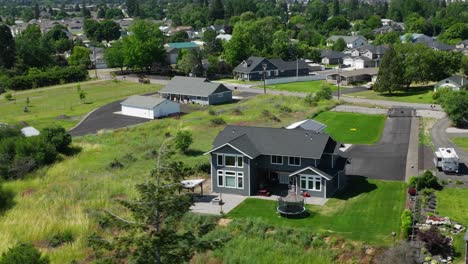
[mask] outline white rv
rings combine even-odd
[[[435,166],[445,172],[453,172],[457,173],[458,172],[459,164],[459,158],[454,149],[452,148],[439,148],[435,153],[434,162]]]

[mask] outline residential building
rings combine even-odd
[[[121,103],[121,114],[124,115],[143,118],[149,119],[153,119],[162,117],[169,116],[180,113],[180,107],[179,103],[163,98],[159,98],[152,96],[144,96],[136,95],[128,98]]]
[[[327,40],[327,46],[332,46],[338,39],[342,38],[345,42],[347,46],[347,48],[357,48],[362,46],[368,44],[367,39],[362,36],[356,35],[358,36],[353,36],[335,35],[331,35]]]
[[[431,37],[423,34],[415,33],[407,33],[407,34],[400,36],[400,41],[403,43],[429,43],[434,41],[435,40]]]
[[[454,75],[452,76],[447,78],[440,81],[436,84],[434,86],[434,91],[436,91],[441,88],[449,88],[455,91],[458,91],[464,87],[468,86],[468,79],[464,77],[458,75]]]
[[[210,105],[228,103],[232,101],[232,91],[220,83],[209,82],[206,78],[201,78],[176,76],[163,88],[159,92],[162,96],[168,99],[185,103],[197,103],[203,105]]]
[[[460,42],[455,45],[455,48],[460,49],[467,49],[468,47],[468,39],[466,39]]]
[[[321,50],[321,62],[322,64],[331,65],[335,65],[342,64],[344,56],[345,57],[346,57],[346,53],[330,50]]]
[[[169,64],[176,64],[177,62],[178,56],[180,51],[186,49],[184,50],[193,49],[199,49],[199,47],[196,43],[192,42],[176,42],[174,43],[168,43],[164,46],[166,50],[166,59]]]
[[[343,59],[343,64],[360,69],[364,68],[373,67],[378,67],[380,64],[382,59],[385,52],[388,48],[388,45],[380,45],[376,46],[369,44],[358,48],[352,49],[348,49],[343,52],[349,55]]]
[[[212,191],[218,193],[227,193],[248,196],[252,196],[265,189],[282,194],[293,193],[302,195],[306,193],[312,197],[328,198],[345,185],[344,168],[346,159],[340,157],[340,144],[327,134],[301,128],[295,129],[227,125],[216,137],[211,150],[205,154],[211,156],[211,177]]]
[[[338,70],[334,72],[327,75],[326,79],[328,83],[337,84],[338,82],[343,85],[350,85],[359,82],[375,82],[378,74],[378,68],[363,68],[365,69],[345,70]]]
[[[239,79],[252,81],[261,80],[265,77],[267,79],[280,78],[284,77],[307,76],[309,75],[309,67],[305,61],[303,60],[285,61],[281,59],[268,59],[261,57],[252,56],[245,60],[235,67],[233,71],[234,78]]]
[[[365,56],[358,56],[354,57],[352,56],[348,56],[344,58],[343,59],[343,64],[357,69],[361,69],[371,67],[375,67],[375,62],[371,59]]]

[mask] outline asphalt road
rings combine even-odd
[[[345,152],[344,156],[350,158],[350,164],[346,168],[346,174],[351,175],[362,176],[375,179],[392,180],[404,181],[406,172],[406,164],[411,125],[411,117],[388,117],[380,140],[377,144],[371,145],[353,145],[349,150]],[[411,111],[410,108],[405,111]]]
[[[142,123],[146,122],[151,120],[142,118],[126,116],[113,113],[121,111],[120,103],[124,100],[120,100],[106,105],[96,110],[89,115],[83,122],[69,132],[73,136],[82,136],[88,134],[92,134],[96,133],[100,130],[105,129],[113,129],[125,127]]]

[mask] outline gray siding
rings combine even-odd
[[[208,101],[210,105],[213,105],[227,103],[232,101],[232,91],[227,91],[225,92],[213,94],[208,97]]]
[[[230,146],[226,146],[216,151],[211,154],[211,172],[212,170],[211,180],[213,193],[214,192],[220,193],[218,192],[248,196],[250,195],[250,189],[251,187],[249,178],[250,166],[250,162],[249,158],[244,156],[235,150],[229,147]],[[243,172],[243,189],[234,188],[226,187],[222,187],[218,186],[218,178],[217,171],[222,170],[238,172]],[[243,168],[221,166],[217,166],[217,154],[233,154],[243,156]],[[237,188],[237,181],[236,186]]]
[[[268,169],[273,171],[288,172],[294,172],[306,167],[311,166],[315,167],[315,159],[301,158],[301,162],[300,166],[296,166],[288,165],[288,157],[283,157],[283,165],[273,164],[271,164],[271,156],[269,155],[262,155],[254,159],[253,164],[255,167]],[[317,159],[317,167],[319,163]]]
[[[326,179],[322,177],[321,180],[321,191],[303,190],[309,193],[311,197],[315,197],[324,198],[325,188],[326,184],[325,186],[327,180]],[[299,191],[303,191],[302,190],[300,187],[300,179],[301,175],[297,175],[297,180]],[[308,171],[303,174],[305,175],[314,175],[319,176],[310,171]],[[328,189],[328,186],[327,187]]]

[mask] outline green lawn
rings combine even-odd
[[[466,151],[468,151],[468,138],[466,137],[456,137],[451,139],[453,143]]]
[[[158,91],[162,86],[156,85],[140,84],[131,82],[93,81],[80,83],[80,87],[86,92],[86,99],[85,104],[81,102],[78,96],[77,89],[77,84],[69,84],[58,86],[15,92],[11,94],[17,99],[13,101],[6,101],[3,95],[0,96],[0,122],[10,123],[14,124],[23,121],[33,126],[40,128],[54,124],[62,125],[66,128],[70,128],[80,121],[85,114],[94,109],[111,102],[135,94],[139,94]],[[28,97],[30,101],[29,113],[23,111]]]
[[[311,215],[309,217],[301,219],[290,219],[284,218],[278,215],[275,210],[276,202],[274,201],[251,198],[247,199],[227,215],[234,218],[260,218],[261,220],[274,225],[307,229],[307,230],[328,232],[332,234],[337,234],[343,237],[375,245],[389,245],[392,241],[391,232],[399,232],[400,214],[404,208],[405,198],[405,184],[401,182],[382,181],[372,180],[367,181],[363,178],[355,178],[345,190],[331,199],[323,206],[306,206]]]
[[[328,85],[326,81],[308,81],[304,82],[297,82],[287,83],[281,84],[267,85],[267,89],[286,91],[292,92],[313,93],[317,92],[323,85],[326,85],[332,88],[333,92],[337,90],[337,86],[329,84]],[[259,88],[263,88],[263,86],[259,86]]]
[[[126,212],[113,199],[135,196],[134,186],[147,179],[151,171],[155,166],[156,153],[167,131],[173,135],[180,129],[189,129],[193,134],[193,143],[187,155],[179,153],[174,157],[192,166],[196,164],[207,163],[209,158],[202,154],[210,149],[214,137],[225,126],[214,126],[209,122],[213,117],[207,109],[212,109],[229,124],[282,127],[305,118],[312,113],[333,105],[332,101],[322,102],[316,107],[310,107],[295,97],[266,95],[261,95],[251,99],[237,103],[210,107],[184,115],[180,119],[170,118],[151,121],[141,125],[112,132],[74,138],[74,144],[82,148],[80,153],[71,157],[66,157],[60,162],[32,173],[28,179],[4,182],[4,186],[16,193],[14,206],[0,216],[0,253],[18,241],[32,242],[49,255],[53,263],[69,263],[74,259],[82,261],[87,259],[91,251],[86,242],[87,237],[98,230],[94,215],[105,207],[127,218]],[[53,249],[44,247],[44,240],[58,231],[70,230],[76,238],[75,242]],[[114,159],[118,159],[125,166],[120,169],[112,170],[107,167]],[[292,112],[283,112],[279,109],[282,104],[291,107]],[[278,118],[274,120],[262,113],[265,109]],[[207,177],[207,175],[197,175],[194,177]],[[52,95],[56,91],[51,90]]]
[[[468,225],[468,204],[467,200],[468,196],[468,189],[460,188],[445,188],[444,190],[437,192],[436,196],[437,198],[437,212],[443,216],[447,216],[451,219],[458,222],[462,223],[466,228]],[[460,234],[454,237],[454,245],[457,257],[457,263],[463,263],[464,258],[465,246],[463,239],[464,231],[463,234]]]
[[[343,143],[358,144],[371,144],[379,141],[382,131],[384,127],[386,118],[382,115],[369,115],[352,113],[334,112],[325,112],[318,115],[318,116],[314,119],[327,125],[326,132],[333,136],[338,141]]]
[[[433,87],[411,87],[408,92],[398,92],[391,95],[378,93],[372,90],[364,91],[345,95],[345,96],[363,98],[371,99],[376,100],[382,100],[395,101],[415,103],[423,103],[430,104],[435,102],[432,98],[433,91]]]

